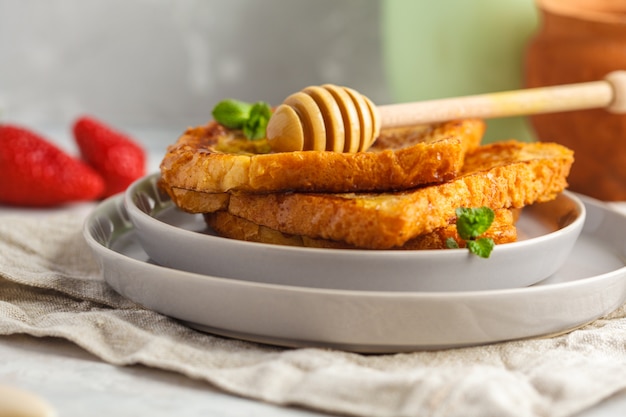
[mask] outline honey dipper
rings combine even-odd
[[[614,71],[599,81],[553,86],[426,101],[376,106],[366,97],[352,89],[333,85],[312,86],[289,96],[275,111],[267,125],[267,137],[272,150],[279,152],[310,150],[344,152],[354,152],[367,150],[377,137],[381,128],[389,128],[432,123],[462,118],[494,118],[597,108],[605,108],[611,113],[626,113],[626,71]]]

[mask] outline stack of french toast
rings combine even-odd
[[[517,240],[516,222],[520,209],[531,204],[552,200],[567,187],[567,177],[574,159],[572,150],[554,143],[528,143],[511,140],[482,145],[481,140],[485,130],[485,122],[475,119],[462,119],[430,125],[382,130],[372,147],[366,151],[351,153],[320,151],[271,152],[266,140],[248,140],[239,130],[229,129],[214,121],[202,126],[190,128],[169,148],[161,163],[160,186],[180,209],[192,213],[202,213],[208,225],[220,236],[242,240],[296,246],[347,249],[443,249],[452,238],[463,248],[465,243],[455,228],[458,208],[487,207],[494,211],[494,220],[484,235],[499,245]]]

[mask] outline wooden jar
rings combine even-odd
[[[540,27],[527,46],[525,57],[525,87],[535,87],[600,80],[613,70],[626,69],[626,0],[536,0],[540,15]],[[569,177],[570,190],[605,200],[626,200],[626,114],[613,114],[601,109],[537,115],[529,118],[538,140],[559,142],[575,151],[575,162]]]

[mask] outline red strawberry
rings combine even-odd
[[[90,167],[81,161],[70,156],[39,135],[27,129],[20,127],[6,124],[0,126],[0,203],[27,206],[50,206],[83,200],[90,200],[100,197],[104,190],[104,183],[101,177]]]
[[[123,191],[135,180],[145,175],[146,169],[146,156],[144,150],[128,136],[111,128],[100,121],[88,116],[83,116],[76,121],[73,128],[74,135],[82,156],[86,162],[99,172],[104,179],[106,187],[104,195],[109,196]]]

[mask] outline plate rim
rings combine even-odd
[[[122,295],[147,308],[174,319],[189,327],[216,335],[290,348],[311,347],[331,348],[360,353],[382,354],[437,349],[457,348],[556,335],[571,331],[609,313],[623,304],[626,298],[626,260],[622,267],[598,275],[542,285],[517,288],[451,292],[403,291],[369,291],[304,287],[224,278],[167,268],[110,248],[116,241],[125,237],[134,239],[131,243],[141,249],[133,224],[126,216],[122,196],[116,196],[103,201],[88,217],[84,225],[85,236],[102,265],[111,265],[119,271],[102,271],[105,282]],[[179,279],[186,284],[180,295],[195,297],[203,287],[218,293],[207,297],[222,308],[235,309],[225,315],[211,316],[212,306],[208,306],[204,297],[199,305],[172,300],[149,282],[156,277],[157,282],[178,288]],[[111,239],[105,244],[92,235],[92,223],[102,216],[118,216],[117,226],[124,229],[123,233],[110,233]],[[528,301],[557,313],[547,321],[535,313],[529,318],[522,314]],[[245,313],[230,300],[227,304],[221,299],[235,293],[235,301],[244,302],[261,299],[257,307],[244,307]],[[420,317],[426,307],[429,316],[434,306],[441,318],[434,334],[430,317]],[[330,307],[343,313],[337,323],[327,324],[325,308]],[[388,316],[380,317],[381,312],[393,317],[418,312],[411,320],[390,321]],[[564,303],[564,307],[582,307],[575,316],[558,314]],[[304,307],[295,314],[282,315],[293,306],[294,299]],[[592,292],[604,297],[600,303],[590,303],[589,296],[579,297]],[[374,321],[377,331],[373,332],[369,308],[373,305],[377,308]],[[271,300],[274,307],[277,297],[281,298],[278,307],[257,312]],[[513,309],[505,314],[495,314],[493,308],[509,309],[509,302],[513,302]],[[459,333],[440,328],[441,323],[456,328]],[[605,206],[599,209],[610,211],[624,221],[625,217]],[[145,294],[145,284],[152,288],[152,294]],[[466,322],[468,314],[471,318],[469,328]],[[137,285],[137,272],[142,278]]]
[[[167,269],[174,273],[196,278],[215,280],[222,282],[226,281],[233,285],[252,286],[262,288],[268,288],[300,292],[338,293],[355,295],[404,297],[408,295],[412,297],[424,296],[438,298],[447,298],[452,297],[461,298],[469,296],[506,294],[513,293],[545,291],[557,287],[566,287],[582,285],[581,283],[593,280],[605,279],[613,275],[617,275],[621,272],[626,274],[626,260],[623,267],[601,274],[577,279],[571,281],[552,283],[545,285],[533,285],[525,287],[478,290],[446,291],[400,291],[340,289],[289,285],[255,281],[250,281],[193,272],[170,268],[156,264],[144,262],[125,255],[99,242],[92,235],[90,226],[99,212],[108,205],[114,206],[117,212],[124,213],[126,209],[124,202],[124,195],[119,194],[108,198],[99,204],[88,216],[83,225],[83,234],[90,245],[100,250],[104,249],[107,253],[127,262],[139,265],[146,268]],[[595,205],[602,210],[618,215],[626,220],[626,216],[616,211],[596,200],[584,196],[581,200],[585,204]],[[123,234],[135,231],[135,225],[127,218],[122,220],[126,228]]]
[[[426,249],[411,251],[407,251],[387,249],[339,249],[308,247],[297,247],[285,245],[279,245],[267,243],[236,240],[237,245],[263,248],[271,250],[288,252],[320,254],[324,256],[342,256],[349,252],[355,256],[364,255],[376,257],[388,256],[404,258],[451,257],[463,257],[467,255],[467,249],[448,249],[444,251],[437,249]],[[549,233],[529,239],[520,240],[501,245],[496,245],[492,251],[506,253],[545,240],[552,238],[557,234],[563,233],[584,224],[587,213],[585,205],[579,195],[565,189],[562,194],[571,199],[579,210],[581,214],[568,225]],[[155,172],[137,180],[129,186],[123,195],[126,210],[136,210],[145,220],[169,230],[181,232],[180,228],[162,221],[138,208],[132,199],[135,190],[145,183],[150,183],[151,186],[155,187],[160,174]],[[203,237],[218,242],[226,242],[231,243],[232,239],[223,238],[219,236],[204,234]],[[165,203],[170,205],[162,210],[175,208],[173,201],[161,192],[160,197],[168,199]],[[185,232],[192,233],[187,230],[181,230]]]
[[[465,248],[444,250],[382,250],[313,248],[241,241],[210,234],[201,214],[194,214],[178,209],[169,196],[158,186],[159,172],[134,181],[124,194],[124,203],[130,219],[136,228],[140,243],[151,258],[161,265],[185,271],[244,280],[310,287],[319,287],[376,291],[457,291],[525,287],[547,279],[560,269],[574,246],[585,222],[586,208],[576,196],[564,193],[547,202],[543,209],[529,208],[523,212],[520,222],[525,221],[527,228],[520,228],[520,241],[495,246],[488,260],[478,257]],[[246,258],[246,262],[232,261]]]

